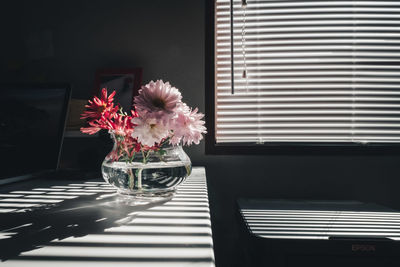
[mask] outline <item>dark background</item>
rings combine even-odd
[[[120,68],[143,67],[143,83],[158,79],[169,81],[182,91],[183,99],[188,105],[205,110],[205,90],[212,90],[205,87],[205,6],[203,0],[115,0],[87,1],[21,0],[2,3],[0,21],[1,36],[0,47],[0,82],[70,82],[73,87],[73,97],[87,99],[91,96],[96,68]],[[208,180],[217,266],[234,266],[236,261],[234,256],[241,245],[238,239],[234,213],[236,197],[244,197],[322,199],[350,199],[374,202],[400,209],[399,185],[400,157],[395,155],[371,155],[365,156],[304,154],[295,156],[275,155],[252,156],[246,155],[224,156],[205,155],[203,142],[198,146],[193,146],[185,149],[191,158],[194,166],[205,166]],[[64,143],[63,162],[81,168],[99,168],[99,161],[104,158],[107,145],[98,144],[99,139],[83,138],[70,138]]]

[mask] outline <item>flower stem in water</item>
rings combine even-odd
[[[142,188],[142,176],[143,168],[139,168],[137,171],[137,188],[140,189]],[[141,151],[143,159],[142,160],[143,164],[147,164],[147,161],[150,154],[150,150],[145,153],[143,149],[143,147],[141,147]]]
[[[140,189],[142,188],[142,174],[143,168],[142,168],[138,169],[137,185],[137,188]]]
[[[132,169],[128,169],[127,171],[129,176],[129,188],[132,189],[134,188],[134,175],[132,171]]]

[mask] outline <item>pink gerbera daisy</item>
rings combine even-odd
[[[152,117],[159,119],[163,117],[168,114],[172,114],[175,110],[177,106],[181,101],[182,96],[178,89],[170,85],[169,82],[164,83],[162,80],[158,80],[155,82],[151,81],[151,82],[144,86],[139,90],[139,95],[134,98],[134,105],[136,110],[140,116],[145,116],[145,114],[152,113]]]

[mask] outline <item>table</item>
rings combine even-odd
[[[158,266],[214,266],[214,258],[212,236],[205,171],[203,167],[196,167],[183,185],[179,186],[176,195],[170,200],[158,203],[151,203],[135,207],[127,205],[125,199],[118,196],[113,188],[101,180],[80,181],[76,180],[38,179],[2,187],[0,191],[0,237],[2,266],[82,266]]]
[[[350,261],[352,266],[399,266],[400,260],[398,256],[400,251],[400,212],[389,208],[372,203],[366,203],[355,201],[318,201],[238,199],[238,208],[240,219],[242,223],[242,233],[246,249],[245,254],[248,261],[248,266],[263,266],[269,264],[273,266],[344,266],[350,266]]]

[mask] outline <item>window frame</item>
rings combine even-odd
[[[215,0],[205,0],[205,94],[205,113],[207,132],[205,139],[205,153],[211,155],[305,155],[385,155],[400,154],[400,143],[392,143],[388,144],[380,143],[344,143],[334,142],[330,143],[302,142],[277,142],[261,144],[237,143],[217,143],[215,135],[216,131],[215,126],[215,55]]]

